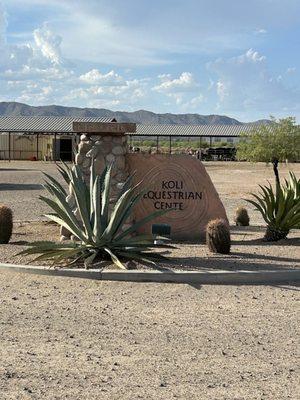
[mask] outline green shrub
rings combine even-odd
[[[271,116],[272,123],[267,125],[258,125],[249,132],[242,135],[238,147],[237,156],[238,160],[270,162],[275,158],[282,162],[288,161],[293,162],[300,160],[300,127],[296,123],[295,118],[290,117],[277,120]]]
[[[127,229],[123,227],[135,207],[144,195],[144,191],[138,192],[136,187],[132,187],[132,176],[127,180],[119,194],[113,208],[110,213],[110,193],[112,165],[106,167],[101,176],[96,176],[92,162],[89,188],[84,181],[80,168],[76,165],[71,168],[59,169],[65,180],[72,188],[80,218],[76,218],[72,209],[66,200],[67,193],[57,180],[46,174],[47,180],[44,185],[51,197],[39,196],[55,213],[46,215],[49,219],[66,228],[78,240],[70,243],[39,242],[31,243],[29,248],[19,254],[29,255],[33,254],[38,255],[34,260],[51,260],[54,265],[69,265],[78,263],[83,261],[86,268],[90,268],[93,264],[103,265],[109,260],[119,267],[124,268],[123,260],[133,260],[152,263],[165,259],[161,253],[153,252],[153,239],[151,235],[134,235],[140,227],[159,216],[164,214],[165,210],[157,211],[136,222]],[[158,245],[154,247],[172,247],[165,245]]]
[[[265,234],[264,239],[268,241],[277,241],[286,238],[291,228],[300,228],[300,180],[296,178],[294,173],[290,172],[289,177],[289,181],[285,180],[284,186],[279,183],[276,184],[276,189],[274,190],[270,183],[269,186],[260,186],[261,192],[259,195],[251,193],[255,200],[249,199],[247,201],[254,206],[256,210],[260,212],[267,225],[267,229]]]

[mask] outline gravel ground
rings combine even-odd
[[[186,285],[132,284],[83,281],[73,279],[20,275],[6,272],[1,274],[1,287],[0,328],[1,346],[0,387],[1,399],[68,399],[72,400],[79,399],[159,399],[270,400],[299,399],[299,332],[299,294],[297,287],[244,287],[204,286],[199,289]]]
[[[252,226],[253,225],[263,225],[264,222],[259,213],[253,211],[253,207],[241,199],[249,198],[249,193],[254,192],[258,193],[258,184],[268,184],[268,181],[274,184],[274,178],[273,167],[271,164],[259,163],[235,162],[209,162],[204,164],[208,172],[225,207],[229,219],[232,223],[237,206],[244,205],[249,211]],[[281,180],[288,177],[289,171],[293,171],[298,176],[300,176],[300,163],[295,164],[280,164],[279,169]]]
[[[0,161],[0,203],[3,203],[11,207],[14,213],[14,219],[20,221],[37,220],[46,219],[42,216],[49,211],[48,207],[43,202],[38,200],[38,196],[46,193],[42,186],[44,180],[43,173],[44,172],[48,173],[62,181],[55,164],[49,162],[11,161],[13,162]]]
[[[300,398],[299,377],[299,286],[204,286],[197,288],[188,285],[120,283],[25,275],[1,271],[0,278],[0,400],[65,400],[173,399],[190,400],[296,400]],[[263,230],[258,226],[233,229],[233,254],[229,256],[213,256],[208,254],[205,246],[185,244],[172,254],[178,258],[178,264],[197,269],[229,268],[299,268],[299,231],[291,232],[290,239],[275,245],[266,245],[259,240]],[[53,164],[15,162],[10,164],[0,163],[0,201],[13,207],[16,219],[22,220],[41,219],[41,214],[47,211],[36,199],[41,190],[42,177],[39,168],[54,173]],[[235,208],[247,191],[256,189],[256,184],[273,177],[271,169],[263,165],[233,164],[210,163],[206,166],[232,220]],[[16,224],[13,239],[13,246],[1,246],[0,261],[11,261],[11,253],[23,248],[27,241],[39,239],[45,234],[49,237],[57,238],[57,227],[40,223]],[[257,214],[251,213],[252,226],[261,224]],[[300,164],[290,168],[299,173]]]

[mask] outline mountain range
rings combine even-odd
[[[31,106],[26,104],[15,102],[0,102],[0,116],[55,116],[88,117],[112,117],[116,118],[118,122],[130,122],[144,124],[172,124],[179,125],[183,124],[192,125],[241,125],[245,124],[229,116],[215,115],[185,114],[174,114],[170,113],[160,114],[144,110],[140,110],[131,112],[117,111],[112,111],[107,109],[87,108],[68,107],[56,105],[42,106]],[[270,122],[269,120],[259,120],[251,123],[258,124],[264,124]]]

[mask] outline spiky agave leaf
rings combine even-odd
[[[73,260],[77,256],[87,251],[86,246],[80,246],[75,243],[58,243],[47,241],[38,241],[36,242],[30,243],[30,247],[18,253],[17,255],[27,255],[25,256],[38,255],[31,261],[53,261],[56,265],[63,260],[67,264]]]
[[[104,181],[102,186],[101,201],[101,212],[100,216],[101,220],[101,224],[104,230],[105,230],[108,224],[109,214],[110,193],[111,187],[111,179],[113,164],[110,164],[108,167],[104,177]]]
[[[71,177],[70,171],[72,167],[68,167],[70,166],[65,163],[65,162],[61,160],[62,161],[60,161],[62,165],[58,164],[58,163],[56,164],[57,168],[57,169],[59,173],[62,177],[65,183],[69,186],[70,181]],[[55,179],[52,177],[51,177],[51,178]],[[49,174],[48,177],[50,176]]]
[[[118,267],[122,269],[126,269],[125,265],[123,264],[114,252],[113,253],[109,247],[104,247],[104,250],[108,253],[112,260],[114,264]]]
[[[80,168],[75,164],[74,167],[71,171],[72,178],[70,182],[72,187],[76,203],[76,206],[80,215],[82,224],[86,235],[90,241],[92,241],[93,233],[91,224],[90,205],[90,193],[89,189],[84,181],[83,175]]]

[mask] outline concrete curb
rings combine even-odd
[[[300,269],[292,269],[269,271],[270,270],[252,271],[223,271],[205,271],[201,272],[197,271],[164,271],[118,270],[106,270],[102,271],[98,270],[72,269],[58,269],[46,267],[0,263],[0,270],[7,270],[13,272],[52,276],[111,281],[142,282],[173,283],[204,284],[237,285],[242,285],[279,284],[284,284],[292,282],[300,282]]]

